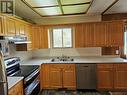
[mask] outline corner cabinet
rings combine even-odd
[[[63,88],[72,89],[76,89],[76,79],[75,68],[75,64],[42,64],[41,67],[41,88],[44,89],[56,89]]]
[[[15,86],[14,86],[10,89],[9,90],[9,95],[24,95],[23,92],[23,81],[18,82]]]

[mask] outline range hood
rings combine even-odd
[[[27,44],[32,42],[26,39],[28,38],[24,36],[13,36],[15,37],[6,36],[5,39],[8,40],[9,43],[20,44]]]

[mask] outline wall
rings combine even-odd
[[[84,15],[86,14],[79,16],[67,16],[53,17],[47,17],[39,18],[31,19],[38,24],[43,25],[58,24],[62,24],[77,23],[88,22],[92,22],[101,21],[101,15]]]
[[[44,49],[34,50],[32,55],[34,56],[32,57],[46,57],[61,56],[63,55],[68,56],[101,56],[101,48],[99,47],[91,47],[89,48],[73,48],[59,49]]]
[[[26,60],[32,58],[32,51],[16,51],[16,48],[14,44],[9,44],[10,50],[10,55],[7,57],[20,57],[21,60]]]

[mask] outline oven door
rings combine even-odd
[[[38,95],[40,91],[40,82],[38,78],[39,76],[32,82],[32,83],[25,88],[25,95]]]

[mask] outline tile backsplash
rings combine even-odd
[[[39,49],[31,51],[16,51],[15,45],[13,44],[8,45],[10,46],[10,55],[7,57],[20,57],[21,60],[25,60],[29,59],[33,57],[33,58],[38,57],[47,57],[60,56],[64,55],[65,56],[99,56],[103,55],[101,53],[101,47],[96,47],[82,48],[72,48],[58,49]]]
[[[101,47],[90,47],[88,48],[72,48],[58,49],[44,49],[34,50],[32,53],[33,57],[45,57],[60,56],[64,55],[67,56],[101,56]]]
[[[16,48],[14,44],[9,44],[10,50],[10,55],[7,57],[20,57],[21,60],[26,60],[32,58],[32,51],[16,51]]]

